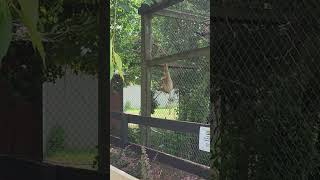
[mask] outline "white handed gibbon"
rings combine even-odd
[[[161,79],[161,85],[160,90],[163,92],[170,94],[173,89],[173,82],[171,78],[170,73],[168,69],[168,65],[166,64],[165,63],[163,73],[163,77]]]

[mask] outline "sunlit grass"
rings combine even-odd
[[[151,117],[165,119],[172,120],[176,120],[177,118],[176,108],[157,108],[159,109],[155,109],[155,113],[151,115]],[[139,115],[140,109],[130,109],[126,111],[125,112],[125,113],[135,115]],[[133,124],[129,123],[129,127],[132,128],[137,128],[138,126],[137,124]]]
[[[172,120],[176,120],[178,116],[177,117],[176,108],[157,108],[159,109],[155,109],[155,113],[151,115],[151,117],[165,119]],[[126,111],[125,112],[125,113],[135,115],[139,115],[140,109],[130,109]]]
[[[74,167],[79,167],[91,169],[92,167],[93,162],[97,153],[97,151],[95,150],[90,151],[70,150],[63,150],[57,152],[51,153],[46,157],[46,161],[51,162],[49,163],[64,165]]]

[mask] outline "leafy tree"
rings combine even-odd
[[[22,23],[28,28],[28,32],[33,44],[34,48],[38,50],[45,64],[45,55],[44,50],[39,31],[37,30],[38,16],[38,10],[39,4],[38,0],[27,1],[19,0],[4,0],[0,2],[0,35],[1,39],[0,50],[0,62],[6,54],[12,39],[12,21],[14,17],[19,17]]]
[[[6,0],[1,1],[0,24],[0,36],[2,40],[0,46],[0,59],[2,60],[6,54],[11,41],[20,40],[31,40],[35,49],[39,52],[45,67],[47,67],[45,63],[47,58],[51,67],[59,65],[68,65],[76,72],[80,71],[91,74],[97,74],[98,40],[99,40],[98,31],[99,30],[97,13],[98,7],[97,1],[93,0],[84,0],[77,2],[70,0],[66,1],[60,0],[49,1],[43,0],[33,0],[28,2],[21,0]],[[113,50],[110,57],[111,67],[115,67],[121,74],[122,66],[121,58]],[[83,10],[80,11],[70,7],[81,5]],[[45,49],[42,42],[45,42]],[[83,8],[83,7],[94,7],[92,8]],[[45,54],[45,50],[50,53]],[[16,27],[13,29],[13,23]],[[72,13],[68,12],[72,9]],[[27,31],[24,30],[26,26]],[[18,20],[18,23],[14,23]]]
[[[110,12],[116,12],[110,14],[111,22],[115,22],[111,27],[111,29],[115,30],[117,33],[114,40],[114,46],[119,55],[122,59],[124,71],[125,81],[125,86],[132,83],[136,84],[140,84],[140,49],[140,17],[138,13],[138,9],[144,0],[134,0],[130,1],[124,0],[110,0]]]

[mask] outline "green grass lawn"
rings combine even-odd
[[[47,161],[54,164],[64,165],[68,166],[85,168],[87,169],[91,169],[92,167],[93,162],[95,158],[96,153],[98,153],[94,150],[90,151],[68,150],[62,150],[64,151],[60,151],[52,153],[51,153],[46,157],[46,161]]]
[[[176,120],[177,118],[176,108],[169,109],[163,108],[157,108],[159,109],[155,109],[155,113],[151,115],[151,117],[165,119],[172,120]],[[139,113],[140,109],[130,109],[126,111],[125,112],[125,113],[135,115],[139,115]],[[133,124],[129,123],[129,127],[132,128],[137,128],[138,126],[137,124]]]
[[[67,165],[79,167],[91,168],[91,166],[94,160],[96,154],[96,150],[87,151],[71,150],[62,150],[64,151],[60,151],[53,153],[51,153],[47,156],[46,161],[57,164]],[[176,108],[170,108],[172,109],[164,108],[158,108],[152,116],[152,117],[171,120],[176,120],[177,118]],[[126,111],[124,112],[126,113],[135,115],[139,115],[139,109],[130,109]],[[129,127],[132,128],[137,128],[138,126],[139,125],[129,123]]]
[[[155,109],[155,113],[151,115],[152,117],[157,118],[172,120],[176,120],[178,116],[177,117],[176,108],[157,108],[159,109]],[[128,114],[139,115],[139,113],[140,109],[130,109],[124,112]]]

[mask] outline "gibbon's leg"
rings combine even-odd
[[[173,83],[171,78],[170,73],[168,69],[168,65],[166,64],[164,64],[163,75],[162,79],[161,77],[161,82],[160,91],[165,92],[163,93],[169,94],[168,101],[165,107],[166,108],[168,108],[170,102],[171,94],[171,93],[173,89]],[[169,108],[169,115],[171,114],[171,110]]]

